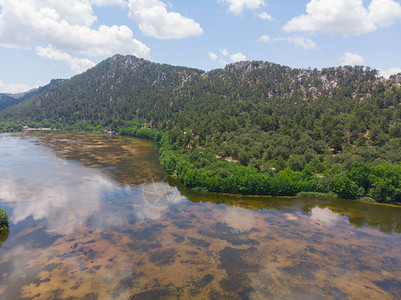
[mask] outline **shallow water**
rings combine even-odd
[[[0,233],[0,299],[135,299],[174,298],[257,299],[325,299],[329,298],[372,299],[401,299],[401,208],[337,199],[317,199],[244,197],[193,192],[179,186],[171,179],[166,180],[158,159],[158,152],[148,140],[89,134],[47,133],[43,134],[0,134],[0,206],[8,212],[11,220],[10,232]]]

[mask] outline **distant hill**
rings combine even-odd
[[[385,79],[377,75],[378,71],[363,66],[316,69],[294,69],[269,62],[255,61],[246,61],[228,65],[224,68],[205,72],[201,70],[155,63],[132,56],[115,55],[89,70],[68,80],[61,81],[35,93],[21,103],[0,112],[0,120],[18,122],[24,125],[37,122],[58,128],[109,129],[135,135],[140,127],[168,133],[171,146],[175,154],[171,171],[180,173],[179,160],[183,160],[206,177],[229,178],[241,172],[230,164],[208,170],[208,164],[213,164],[216,159],[220,162],[237,161],[249,171],[275,176],[286,168],[299,172],[309,166],[312,173],[325,174],[323,179],[346,174],[356,161],[380,166],[384,162],[401,163],[401,74]],[[367,195],[369,189],[366,185],[360,195]],[[331,189],[326,181],[321,190]],[[187,181],[186,186],[197,187]],[[125,127],[135,127],[131,132]],[[195,182],[200,179],[193,174]],[[199,184],[200,189],[206,184]],[[401,185],[399,193],[401,199]]]
[[[15,98],[8,94],[0,94],[0,110],[2,110],[14,105],[16,105],[20,103],[20,101],[18,101],[18,98]]]
[[[17,105],[29,98],[37,94],[41,93],[50,87],[63,81],[62,79],[53,79],[49,84],[42,87],[36,88],[26,92],[13,94],[7,93],[0,93],[0,111],[5,109],[9,107]]]

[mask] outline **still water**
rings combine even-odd
[[[55,133],[37,134],[0,134],[0,205],[10,216],[10,232],[0,233],[0,299],[240,299],[401,299],[401,208],[337,199],[321,199],[242,197],[193,192],[179,186],[171,179],[166,179],[158,159],[158,153],[150,141],[146,140],[90,134]]]

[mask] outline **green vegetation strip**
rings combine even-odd
[[[316,175],[316,168],[307,163],[301,171],[293,171],[290,167],[286,167],[282,170],[271,170],[267,172],[262,172],[256,168],[242,165],[237,162],[228,161],[216,158],[214,154],[205,149],[183,149],[172,144],[169,133],[150,129],[125,127],[119,130],[120,135],[125,135],[151,139],[160,145],[161,159],[167,172],[172,175],[177,175],[182,183],[189,188],[214,192],[255,195],[290,196],[298,195],[303,196],[338,196],[342,198],[357,199],[387,203],[401,203],[401,165],[387,162],[373,164],[355,161],[348,169],[345,165],[336,173],[326,172],[322,175]]]
[[[150,129],[139,129],[126,127],[120,129],[119,134],[151,139],[160,145],[161,159],[168,174],[179,176],[181,183],[190,188],[214,192],[252,195],[292,196],[298,195],[303,196],[338,196],[342,198],[367,200],[385,203],[401,203],[401,165],[385,162],[373,165],[365,162],[354,162],[348,169],[344,168],[341,172],[331,174],[327,172],[323,175],[316,175],[316,169],[308,164],[300,171],[293,171],[289,166],[280,171],[274,170],[262,173],[256,168],[249,166],[244,166],[237,162],[228,161],[216,158],[213,154],[205,149],[181,149],[172,144],[169,133]]]

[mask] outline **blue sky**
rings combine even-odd
[[[299,68],[319,68],[343,65],[363,65],[382,70],[383,75],[401,72],[401,3],[395,0],[191,0],[0,0],[0,92],[18,92],[46,84],[53,78],[69,78],[84,71],[110,56],[117,54],[132,54],[155,62],[199,68],[205,70],[221,68],[226,64],[242,60],[263,60]]]

